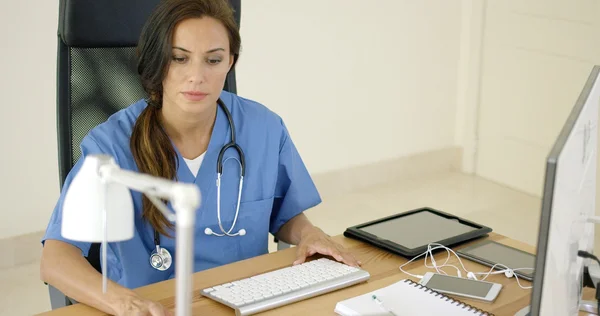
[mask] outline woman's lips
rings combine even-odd
[[[185,91],[187,92],[183,92],[183,94],[188,100],[195,101],[200,101],[204,99],[205,99],[208,94],[202,92],[196,91]]]

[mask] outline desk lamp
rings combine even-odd
[[[134,212],[132,199],[129,189],[141,192],[147,196],[166,217],[170,221],[176,222],[176,316],[191,316],[192,289],[191,280],[193,261],[193,235],[195,223],[195,212],[200,203],[200,191],[195,185],[179,183],[160,178],[121,169],[110,155],[90,155],[85,158],[80,170],[74,178],[66,194],[64,202],[61,233],[63,237],[71,240],[87,242],[102,242],[102,259],[103,291],[106,292],[106,259],[107,243],[128,240],[134,237]],[[171,213],[161,199],[171,201],[176,215]]]

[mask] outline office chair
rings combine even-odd
[[[109,116],[138,100],[147,97],[138,77],[135,56],[135,48],[144,23],[160,0],[106,0],[102,1],[90,0],[59,0],[59,11],[57,63],[57,117],[59,176],[61,190],[69,172],[80,156],[79,145],[86,134],[97,125],[107,120]],[[49,285],[51,308],[54,309],[76,303],[55,288]],[[101,272],[100,261],[100,244],[94,242],[86,258],[95,269]],[[235,73],[233,69],[228,75],[225,83],[224,90],[237,94]],[[235,11],[236,22],[240,25],[241,11],[241,0],[228,0]]]

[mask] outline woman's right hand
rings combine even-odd
[[[122,316],[128,315],[143,316],[173,316],[173,314],[160,304],[140,297],[133,291],[109,279],[107,285],[107,293],[102,293],[102,275],[83,257],[80,249],[75,246],[62,241],[54,240],[47,240],[44,244],[40,266],[40,278],[45,282],[55,287],[68,297],[108,314]]]
[[[121,302],[119,302],[116,315],[119,316],[174,316],[174,314],[168,310],[163,306],[159,303],[134,296],[129,296],[124,298]]]
[[[108,286],[106,294],[102,292],[102,276],[81,254],[81,249],[63,241],[55,240],[47,240],[44,244],[40,266],[40,278],[45,282],[54,286],[68,297],[108,314],[122,316],[128,315],[143,316],[174,316],[171,312],[159,303],[147,300],[140,297],[133,291],[108,279]]]

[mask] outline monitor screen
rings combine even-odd
[[[581,249],[592,253],[594,246],[594,224],[587,222],[588,218],[595,215],[598,120],[600,97],[600,66],[595,66],[588,79],[549,154],[547,160],[537,246],[535,273],[531,302],[531,315],[573,315],[577,313],[581,296],[582,279],[585,261],[576,254]]]

